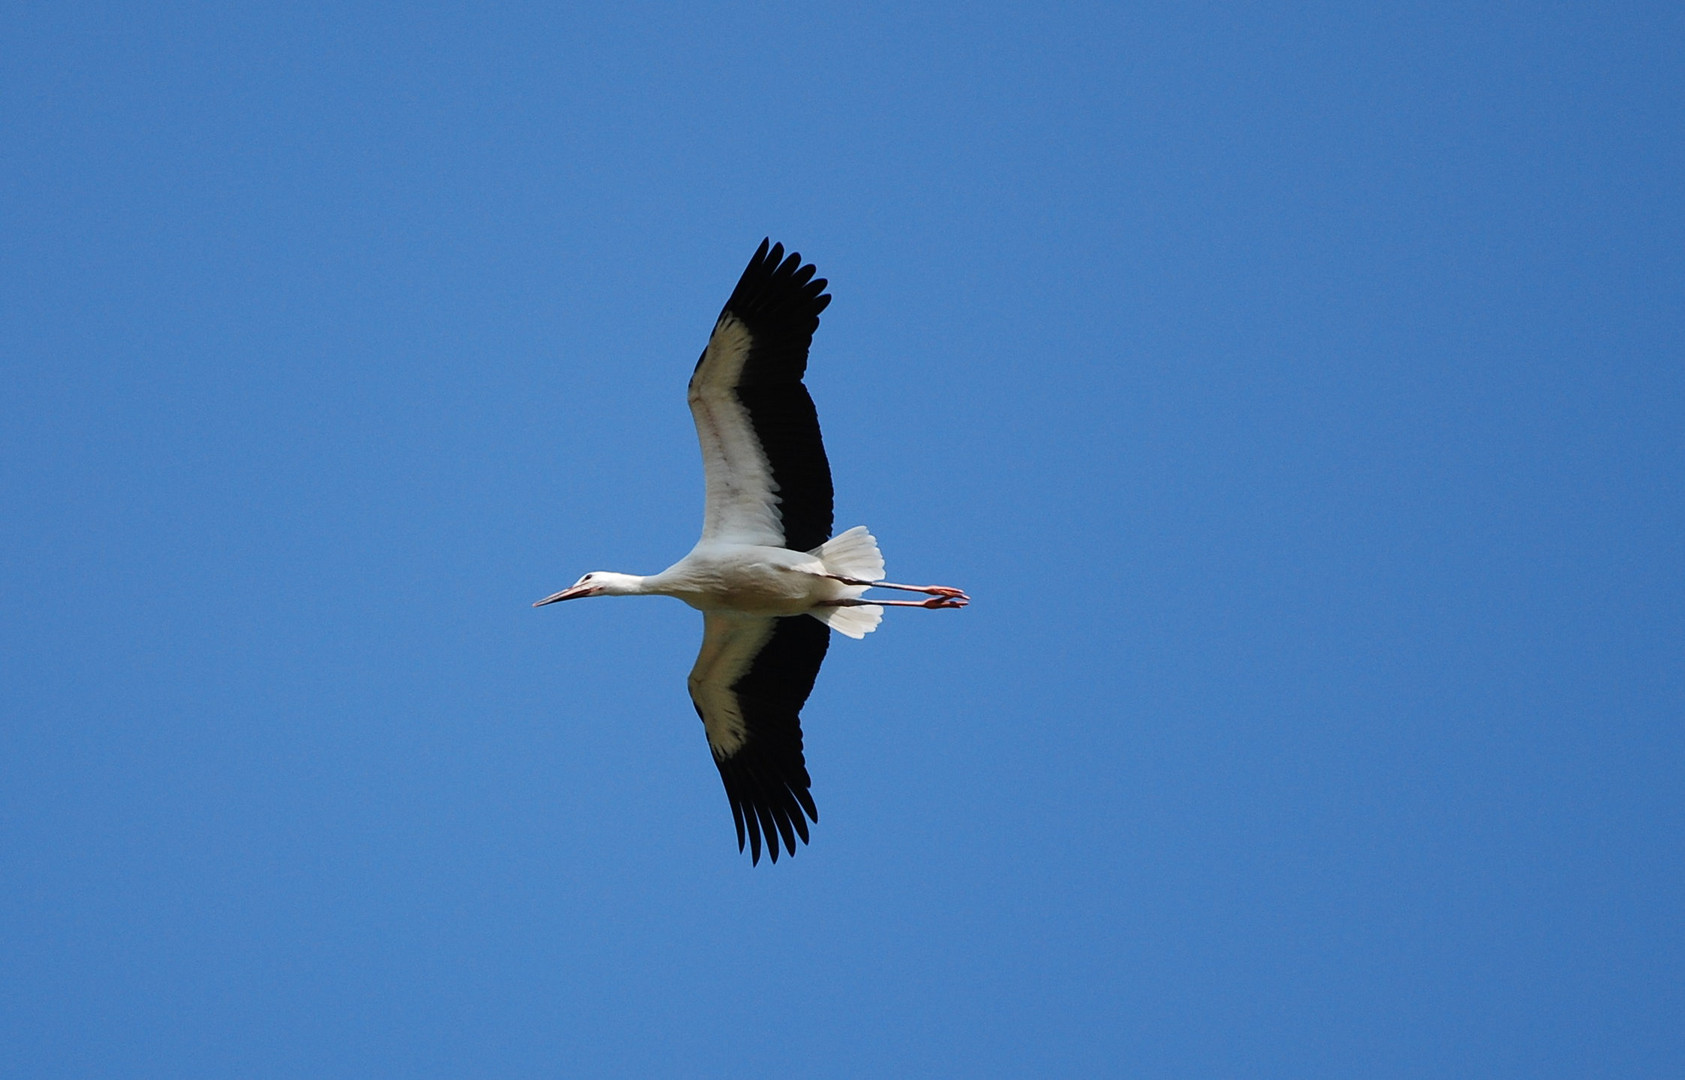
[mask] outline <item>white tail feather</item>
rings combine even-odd
[[[877,628],[883,616],[883,608],[876,605],[855,606],[811,609],[808,613],[825,623],[831,628],[851,638],[860,639]]]
[[[864,526],[856,526],[829,540],[814,551],[830,573],[869,582],[883,579],[885,572],[884,561],[875,539]]]

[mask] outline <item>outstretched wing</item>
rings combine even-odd
[[[723,309],[690,382],[688,396],[701,446],[707,482],[703,538],[808,551],[828,540],[832,524],[833,485],[814,405],[802,381],[813,334],[830,299],[813,265],[803,265],[797,252],[785,257],[782,245],[762,242]]]
[[[809,790],[811,783],[803,755],[799,712],[810,693],[829,645],[829,628],[807,615],[777,618],[706,613],[703,645],[688,681],[690,695],[702,721],[734,815],[740,850],[748,843],[753,863],[758,863],[763,835],[772,861],[778,860],[780,844],[793,856],[797,837],[808,843],[807,818],[817,822],[817,810]]]

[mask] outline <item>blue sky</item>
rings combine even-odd
[[[1672,5],[1002,5],[497,7],[87,5],[12,8],[0,48],[0,710],[0,1072],[29,1077],[709,1076],[1662,1077],[1685,1070],[1685,333],[1685,20]],[[961,584],[975,600],[964,613],[904,612],[863,642],[837,640],[805,716],[820,824],[794,859],[749,867],[684,688],[701,618],[659,598],[527,607],[592,568],[653,572],[688,551],[700,523],[701,474],[682,388],[716,312],[765,235],[801,250],[833,284],[809,373],[836,474],[838,525],[870,524],[897,579]]]

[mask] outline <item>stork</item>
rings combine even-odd
[[[814,266],[766,239],[759,246],[726,303],[690,379],[688,397],[705,465],[705,509],[702,536],[690,553],[663,572],[647,576],[598,571],[586,574],[570,587],[535,602],[534,607],[591,596],[662,595],[678,598],[704,613],[704,640],[687,685],[730,802],[741,852],[747,843],[753,864],[758,864],[763,840],[774,863],[782,847],[792,855],[818,817],[804,756],[800,715],[826,654],[832,629],[857,640],[878,626],[885,607],[961,608],[969,602],[962,589],[884,582],[884,563],[874,537],[861,525],[833,537],[833,483],[813,402],[803,382],[812,337],[831,298]],[[928,595],[926,600],[863,599],[868,587]]]

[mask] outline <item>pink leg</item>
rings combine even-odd
[[[867,599],[841,599],[822,603],[816,606],[835,606],[842,607],[865,606],[895,606],[918,607],[931,609],[962,608],[968,605],[969,599],[963,596],[952,596],[940,595],[924,601],[902,601]]]
[[[938,586],[915,586],[885,582],[872,582],[830,574],[834,579],[849,585],[925,593],[933,596],[960,599],[969,599],[961,589]]]

